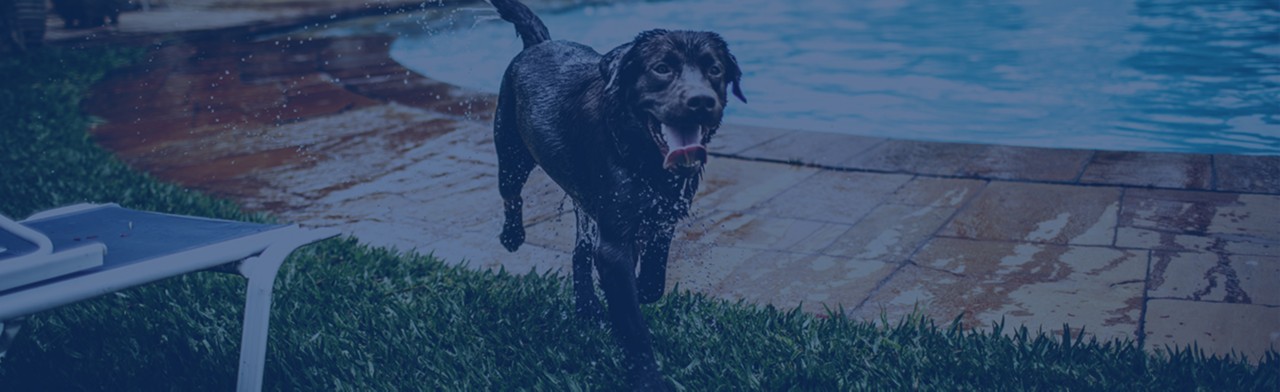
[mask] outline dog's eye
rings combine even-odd
[[[723,70],[720,66],[716,65],[712,65],[708,70],[709,74],[713,76],[718,76],[722,74]]]
[[[669,65],[665,64],[657,64],[652,69],[654,73],[661,75],[666,75],[671,73],[672,69]]]

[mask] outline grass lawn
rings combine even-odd
[[[283,266],[277,281],[265,381],[267,390],[306,391],[479,390],[622,390],[620,353],[603,326],[574,318],[568,280],[552,274],[515,275],[456,267],[426,255],[406,254],[360,245],[354,239],[340,239],[305,248]],[[968,331],[942,319],[939,325],[919,317],[876,324],[853,321],[837,313],[822,316],[676,293],[646,309],[662,368],[674,385],[690,390],[1178,390],[1280,390],[1280,355],[1272,354],[1255,366],[1240,358],[1209,357],[1188,348],[1150,354],[1130,342],[1097,342],[998,327],[988,332]],[[236,276],[199,272],[31,316],[0,368],[0,391],[104,390],[232,390],[235,384],[244,282]],[[263,222],[271,217],[243,212],[236,205],[156,180],[132,170],[93,143],[85,130],[92,121],[78,110],[87,88],[111,69],[139,58],[143,51],[126,49],[79,51],[54,49],[0,60],[0,213],[17,219],[39,210],[79,202],[115,202],[131,208]]]

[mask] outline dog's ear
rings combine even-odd
[[[599,65],[602,76],[606,82],[605,91],[610,91],[617,88],[626,70],[633,68],[636,58],[640,56],[640,52],[644,46],[655,38],[670,33],[664,29],[653,29],[639,33],[633,41],[619,46],[603,56]]]
[[[602,77],[605,82],[605,91],[609,92],[615,89],[623,67],[623,59],[629,55],[633,47],[633,43],[628,43],[617,47],[604,55],[599,63],[599,67]]]
[[[744,103],[748,102],[741,90],[740,85],[742,73],[741,69],[734,55],[729,51],[727,42],[717,33],[712,32],[708,32],[715,46],[722,52],[722,56],[726,64],[726,78],[731,86],[732,91],[735,96]]]
[[[732,91],[735,96],[744,103],[748,102],[740,88],[740,83],[742,72],[735,57],[726,50],[727,60],[728,58],[727,66],[729,73],[728,78],[729,82],[732,86]]]

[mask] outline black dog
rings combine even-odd
[[[514,252],[524,241],[521,191],[532,169],[539,165],[574,201],[577,220],[577,238],[573,256],[573,283],[578,313],[592,318],[602,314],[590,271],[594,263],[608,304],[613,333],[626,353],[631,381],[637,389],[665,389],[652,351],[650,334],[638,304],[655,302],[663,295],[668,254],[675,224],[687,215],[707,157],[706,146],[720,125],[728,87],[745,102],[738,84],[742,73],[722,37],[710,32],[649,30],[602,56],[589,47],[567,41],[551,41],[543,21],[516,0],[490,0],[503,19],[513,23],[524,44],[524,50],[515,57],[503,76],[494,127],[499,166],[500,191],[505,207],[505,221],[500,240],[507,249]]]

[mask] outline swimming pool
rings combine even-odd
[[[1209,1],[1165,0],[1009,0],[1005,1],[891,0],[849,1],[691,0],[659,2],[627,2],[540,13],[554,38],[578,41],[604,52],[649,28],[715,30],[728,40],[745,73],[742,86],[751,104],[731,103],[725,122],[906,139],[1094,149],[1280,155],[1280,3],[1273,0]],[[423,75],[458,85],[496,93],[505,66],[522,47],[511,26],[481,5],[449,15],[456,28],[434,33],[405,34],[392,45],[392,58]]]

